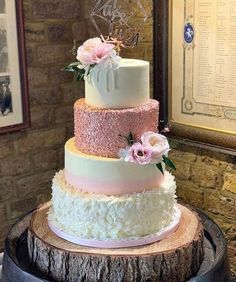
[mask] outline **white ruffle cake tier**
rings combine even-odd
[[[50,227],[58,236],[75,243],[88,246],[113,248],[143,245],[162,239],[167,236],[177,228],[180,217],[180,213],[176,206],[176,195],[175,197],[176,185],[173,176],[167,172],[165,174],[165,179],[161,186],[149,191],[119,196],[109,196],[98,194],[93,194],[82,192],[65,182],[64,171],[61,171],[53,178],[52,207],[49,212],[48,218]]]

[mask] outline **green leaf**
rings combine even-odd
[[[74,72],[76,71],[72,68],[68,66],[66,67],[60,70],[62,70],[63,71],[70,72]]]
[[[79,81],[84,79],[84,73],[82,72],[78,72],[76,77],[76,81]]]
[[[64,70],[62,71],[73,72],[81,70],[78,68],[79,62],[74,62],[70,64],[61,70]]]
[[[161,163],[156,164],[157,167],[164,176],[164,173],[163,168]]]
[[[173,162],[168,158],[164,155],[163,156],[163,162],[169,167],[174,170],[176,170],[176,168]]]

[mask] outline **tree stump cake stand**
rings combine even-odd
[[[227,256],[225,239],[218,226],[205,215],[199,212],[203,222],[204,228],[204,235],[201,223],[198,216],[194,212],[183,206],[179,206],[182,212],[181,222],[179,228],[171,235],[162,241],[144,246],[121,249],[99,249],[80,246],[66,241],[56,236],[49,228],[47,222],[47,212],[50,204],[46,204],[34,212],[29,214],[13,226],[6,240],[4,260],[3,263],[3,281],[101,281],[186,281],[192,274],[197,275],[190,281],[230,281],[229,269]],[[206,252],[202,263],[203,249]],[[29,253],[27,247],[27,238],[28,236]],[[204,240],[204,247],[202,247]]]

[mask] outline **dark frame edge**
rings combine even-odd
[[[153,29],[154,38],[153,47],[154,52],[153,55],[154,66],[153,76],[154,74],[153,82],[154,94],[154,98],[159,101],[160,105],[160,126],[162,127],[168,123],[168,26],[169,26],[168,22],[169,0],[153,0],[153,16],[154,20]]]
[[[0,128],[0,135],[10,133],[17,131],[20,131],[29,128],[31,124],[30,125],[29,103],[29,99],[28,76],[27,69],[26,46],[25,41],[24,24],[23,1],[24,0],[15,0],[16,7],[16,18],[17,30],[17,34],[19,61],[20,72],[21,90],[22,106],[23,122],[19,124],[8,126],[7,126]]]

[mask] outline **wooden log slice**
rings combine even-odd
[[[199,218],[195,213],[183,206],[179,205],[182,213],[180,224],[178,229],[166,239],[145,246],[119,249],[102,249],[85,247],[68,242],[54,234],[48,227],[47,218],[47,213],[51,203],[47,203],[36,211],[32,217],[28,232],[28,242],[29,256],[33,266],[42,273],[49,277],[58,281],[153,281],[164,281],[168,282],[175,281],[185,281],[196,274],[201,264],[204,255],[203,238],[204,240],[203,227]]]

